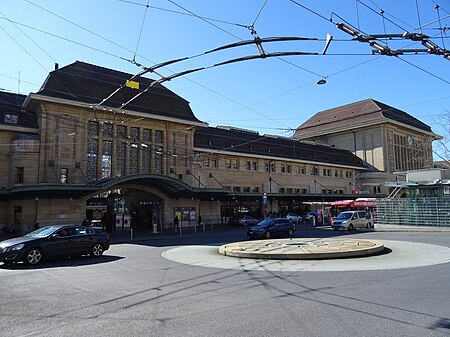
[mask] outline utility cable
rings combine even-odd
[[[252,24],[251,27],[254,27],[255,24],[264,8],[267,3],[268,0],[265,0],[265,1],[257,15]]]
[[[384,10],[380,9],[380,11],[383,11],[383,15],[379,12],[369,6],[360,0],[355,0],[359,3],[364,6],[371,11],[380,16],[383,16],[384,14]],[[404,28],[399,25],[393,21],[387,18],[385,19],[400,29],[404,31],[406,31],[408,30]]]
[[[13,22],[2,12],[0,10],[0,14],[8,21],[13,25],[14,25],[16,29],[17,29],[23,34],[37,47],[51,59],[55,62],[57,61],[50,55],[38,44],[28,35]]]
[[[398,57],[397,58],[406,63],[434,77],[448,84],[450,84],[450,81],[445,80],[445,79],[434,74],[429,71],[418,66],[402,58]]]
[[[133,58],[134,61],[136,58],[136,56],[140,42],[143,29],[146,17],[147,11],[149,7],[149,1],[151,0],[148,0],[147,3],[144,13],[144,16],[141,25],[138,39],[136,47]]]
[[[422,27],[420,16],[419,8],[418,4],[418,0],[415,0],[416,6],[417,15],[418,19],[419,27]],[[422,33],[422,28],[420,28],[420,32]]]
[[[436,4],[435,7],[437,14],[438,18],[439,26],[441,37],[442,43],[445,50],[445,44],[443,36],[443,32],[442,28],[440,15],[439,8],[440,8],[439,5]]]

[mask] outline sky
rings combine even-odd
[[[449,137],[448,118],[450,114],[450,58],[421,51],[395,56],[373,54],[374,46],[354,40],[352,36],[337,27],[337,23],[346,23],[361,35],[417,33],[425,34],[441,51],[450,49],[450,41],[446,34],[450,24],[450,2],[446,0],[322,0],[189,0],[0,0],[0,38],[2,49],[0,56],[0,91],[25,94],[37,92],[57,62],[61,68],[77,60],[133,74],[145,67],[180,58],[186,59],[161,68],[144,76],[156,79],[199,67],[205,69],[175,78],[163,85],[188,101],[196,117],[212,126],[225,125],[254,130],[260,133],[291,137],[295,129],[319,111],[371,98],[407,112],[432,127],[434,133]],[[212,66],[231,59],[261,54],[254,43],[205,53],[216,48],[241,41],[252,40],[255,35],[262,39],[272,37],[302,37],[315,39],[262,43],[264,54],[279,52],[304,52],[311,55],[301,55],[263,58]],[[402,38],[390,39],[378,38],[377,43],[394,50],[426,49],[420,42]],[[334,38],[323,55],[327,33]],[[327,84],[317,85],[319,79],[325,79]]]

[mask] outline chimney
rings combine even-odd
[[[55,70],[57,70],[59,69],[59,64],[57,63],[55,63],[55,68],[54,66]]]

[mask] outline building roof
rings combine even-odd
[[[368,99],[361,101],[319,112],[298,127],[294,137],[300,139],[308,138],[314,135],[320,135],[338,132],[342,129],[346,129],[350,126],[353,128],[364,127],[370,124],[392,121],[404,124],[411,127],[416,128],[428,133],[432,132],[431,128],[424,123],[405,112],[385,104],[372,99]]]
[[[71,64],[53,71],[49,74],[38,94],[45,96],[96,105],[106,98],[132,78],[133,74],[126,73],[86,63],[77,61]],[[123,108],[125,109],[152,115],[156,115],[189,121],[196,123],[200,122],[194,115],[187,101],[161,85],[158,83]],[[149,87],[154,80],[143,77],[135,77],[129,86],[125,86],[101,105],[115,109]]]
[[[334,148],[322,145],[307,143],[291,138],[261,135],[257,132],[227,127],[209,127],[196,130],[194,138],[194,145],[195,149],[203,149],[207,151],[224,151],[244,155],[272,157],[291,159],[312,162],[358,167],[362,169],[366,168],[360,158],[354,155],[349,151]]]
[[[18,127],[33,128],[37,128],[37,121],[35,113],[23,110],[22,106],[27,96],[24,95],[4,92],[0,91],[0,125],[5,125],[9,127]]]

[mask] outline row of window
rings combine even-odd
[[[99,179],[109,178],[113,176],[123,176],[128,174],[149,173],[157,173],[159,174],[163,172],[163,149],[162,145],[155,145],[154,150],[151,144],[164,144],[164,131],[145,128],[131,127],[124,125],[115,125],[107,122],[89,121],[88,128],[89,142],[88,140],[87,163],[87,182],[93,182]],[[132,142],[130,146],[128,139]],[[98,141],[101,136],[102,141]]]
[[[430,157],[425,154],[430,152],[425,149],[425,143],[419,140],[414,139],[412,136],[405,137],[404,135],[394,134],[394,166],[396,170],[412,170],[426,168],[431,161]]]
[[[322,172],[317,165],[311,166],[304,165],[302,166],[294,166],[290,164],[281,163],[278,167],[279,172],[284,173],[293,174],[295,169],[295,174],[306,175],[308,170],[309,175],[316,176],[326,176],[330,177],[333,176],[337,178],[353,178],[353,171],[345,171],[341,169],[322,168]],[[219,158],[206,156],[203,159],[203,167],[210,168],[219,168]],[[238,170],[242,165],[238,159],[224,159],[225,169]],[[242,163],[243,168],[248,171],[259,171],[258,161],[246,161]],[[263,167],[265,172],[276,172],[277,170],[275,163],[269,162],[265,162]]]
[[[104,122],[93,121],[89,121],[88,126],[88,135],[91,137],[97,137],[101,135],[105,137],[113,137],[121,139],[129,139],[132,141],[136,141],[162,143],[164,142],[164,131],[158,130],[154,130],[146,128],[133,127],[129,127],[125,125],[113,125],[112,123]]]
[[[233,192],[255,193],[259,193],[260,192],[260,188],[259,187],[237,186],[227,186],[225,187],[229,189]],[[305,194],[309,193],[307,188],[295,188],[287,187],[289,188],[280,187],[278,190],[279,193],[294,194]],[[344,194],[344,190],[340,189],[323,189],[321,190],[322,194]]]

